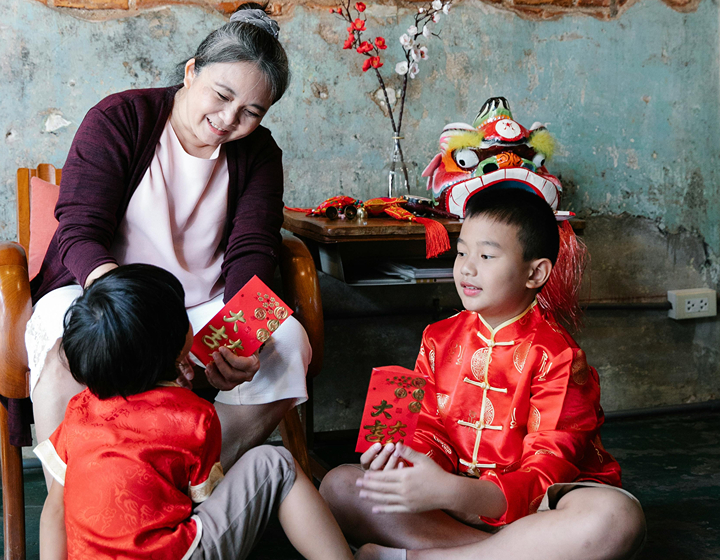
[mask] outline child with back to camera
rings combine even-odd
[[[67,312],[61,346],[73,377],[88,388],[71,399],[61,426],[34,450],[54,478],[41,516],[40,541],[41,560],[90,558],[97,559],[196,559],[245,558],[275,511],[289,539],[304,557],[320,560],[352,558],[351,552],[325,503],[286,449],[269,446],[254,447],[242,456],[224,476],[220,465],[221,427],[214,406],[176,383],[178,364],[185,358],[192,344],[192,332],[184,306],[184,291],[179,281],[170,273],[156,266],[136,264],[116,268],[95,281]]]
[[[596,371],[587,364],[584,353],[550,314],[542,313],[535,298],[551,274],[559,249],[558,227],[552,210],[542,197],[515,187],[482,190],[468,200],[452,275],[465,310],[426,328],[415,370],[426,376],[426,392],[416,432],[410,445],[376,444],[361,456],[361,466],[342,465],[327,475],[320,489],[349,539],[362,546],[355,558],[411,560],[432,559],[575,559],[579,560],[632,558],[644,540],[646,522],[637,499],[620,488],[620,465],[603,449],[598,432],[604,417],[599,403],[600,389]]]

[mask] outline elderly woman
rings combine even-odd
[[[74,381],[58,352],[65,311],[86,286],[119,264],[150,263],[172,271],[184,285],[188,314],[196,333],[255,274],[268,284],[272,279],[281,240],[283,181],[281,152],[268,130],[259,125],[271,106],[281,98],[289,82],[288,58],[278,40],[278,27],[256,3],[242,5],[225,25],[210,34],[184,66],[182,85],[166,88],[127,91],[109,96],[90,110],[77,132],[64,168],[56,214],[59,225],[38,275],[31,284],[35,309],[25,332],[31,375],[31,391],[38,441],[46,440],[61,422],[69,399],[85,388]],[[305,331],[292,317],[285,321],[258,356],[240,357],[221,347],[205,371],[208,382],[219,391],[215,403],[223,431],[223,467],[228,468],[248,449],[265,440],[290,407],[307,399],[305,376],[311,352]],[[185,368],[187,383],[193,377]]]

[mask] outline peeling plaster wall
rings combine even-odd
[[[565,207],[588,219],[585,238],[594,259],[584,297],[598,301],[661,300],[668,288],[720,287],[720,176],[718,4],[705,0],[689,13],[679,13],[658,0],[639,0],[611,21],[571,14],[552,21],[528,20],[479,2],[459,1],[440,26],[441,38],[429,42],[431,56],[410,88],[404,126],[405,151],[422,168],[436,152],[439,133],[446,122],[471,121],[485,98],[504,94],[520,123],[547,122],[563,148],[549,167],[566,185]],[[0,0],[0,67],[5,78],[0,99],[0,123],[5,149],[0,165],[0,239],[15,239],[15,169],[47,161],[61,167],[77,127],[88,109],[108,93],[128,88],[168,85],[174,65],[190,55],[202,37],[226,20],[222,14],[180,4],[121,18],[112,12],[105,20],[87,21],[32,0]],[[360,56],[341,49],[344,24],[324,10],[286,5],[280,18],[281,37],[289,53],[294,79],[286,96],[264,120],[285,152],[287,205],[308,206],[339,193],[365,198],[381,194],[379,170],[390,151],[391,128],[372,96],[378,88],[371,74],[360,71]],[[582,339],[592,361],[612,386],[603,396],[610,410],[717,398],[720,379],[717,319],[680,325],[672,323],[659,311],[590,312]],[[368,306],[393,307],[376,291],[330,287],[325,301],[331,312],[345,297],[361,302],[343,319],[330,317],[331,332],[360,325],[377,339],[391,340],[401,334],[409,349],[396,361],[411,367],[422,326],[432,317],[390,321],[388,329],[366,324],[357,314]],[[388,39],[384,71],[388,76],[401,54],[396,39],[411,22],[411,12],[388,6],[368,7],[369,30]],[[323,377],[327,377],[327,400],[341,370],[366,379],[369,371],[352,372],[362,366],[328,362],[317,388],[323,394]],[[407,290],[392,293],[417,305],[422,293]],[[328,336],[329,356],[345,342]],[[659,378],[652,391],[642,389],[649,378]],[[637,350],[625,348],[631,339]],[[654,360],[645,360],[649,347]]]

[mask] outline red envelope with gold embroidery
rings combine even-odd
[[[211,355],[222,346],[228,347],[237,355],[247,357],[254,353],[293,312],[290,308],[257,277],[253,276],[243,287],[194,337],[191,351],[205,366],[212,361]]]
[[[373,369],[361,423],[359,435],[355,451],[362,453],[377,442],[384,444],[392,442],[410,443],[417,425],[422,401],[425,394],[424,387],[426,382],[423,376],[414,371],[398,366],[386,366]]]

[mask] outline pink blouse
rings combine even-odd
[[[224,149],[220,145],[209,159],[197,158],[184,151],[168,119],[162,134],[152,161],[131,199],[125,216],[118,228],[111,251],[119,264],[144,263],[159,266],[173,273],[181,282],[185,290],[185,305],[191,307],[206,302],[223,292],[224,284],[220,274],[224,251],[222,243],[227,214],[229,173]]]

